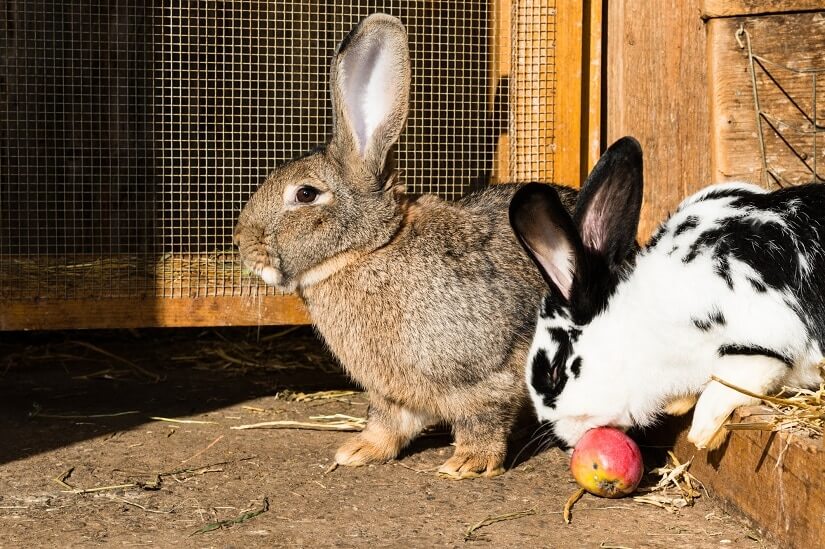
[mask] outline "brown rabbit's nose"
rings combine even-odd
[[[239,247],[243,244],[253,240],[257,242],[262,242],[264,234],[264,229],[243,223],[238,223],[233,232],[233,244]]]

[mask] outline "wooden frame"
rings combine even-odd
[[[524,121],[532,127],[531,146],[527,149],[511,151],[512,144],[509,134],[500,135],[494,170],[494,181],[527,180],[550,181],[578,188],[601,153],[602,49],[602,0],[590,0],[583,2],[560,0],[554,3],[543,0],[494,0],[494,61],[491,69],[490,88],[491,108],[502,79],[510,79],[510,83],[525,80],[549,81],[542,71],[542,60],[551,54],[554,58],[555,84],[530,88],[528,97],[519,96],[524,92],[519,86],[511,86],[510,108],[516,127]],[[513,18],[532,17],[537,13],[554,15],[554,43],[548,44],[542,33],[535,33],[531,39],[521,41],[519,52],[513,52]],[[547,151],[548,162],[536,162],[534,156],[537,142],[539,150]],[[514,53],[526,63],[513,62]],[[553,118],[544,118],[543,113],[553,111]],[[531,105],[522,112],[522,105]]]
[[[764,1],[688,0],[676,3],[647,0],[631,0],[608,3],[606,111],[608,143],[624,135],[635,135],[642,144],[645,155],[645,202],[639,236],[644,241],[655,227],[686,196],[727,175],[716,150],[720,136],[731,134],[721,113],[736,101],[738,106],[751,97],[749,88],[738,98],[728,93],[725,104],[714,92],[720,61],[731,71],[731,64],[716,55],[719,37],[732,40],[736,16],[790,11],[807,12],[822,6],[821,1]],[[679,435],[674,448],[681,460],[693,459],[691,471],[716,496],[752,519],[760,527],[787,547],[820,547],[825,536],[825,500],[821,488],[825,465],[823,445],[783,434],[750,430],[733,431],[721,449],[710,453],[698,450],[686,441],[686,432]],[[744,123],[737,122],[740,133],[747,133]],[[713,32],[714,26],[724,31],[724,37]],[[752,107],[747,116],[749,121],[753,115]]]
[[[705,25],[700,17],[701,0],[688,0],[674,3],[655,0],[630,0],[608,3],[606,111],[608,144],[625,135],[632,135],[639,140],[644,151],[645,194],[639,236],[644,242],[655,228],[685,197],[710,183],[710,165],[707,149],[709,123]]]
[[[553,181],[577,188],[600,153],[601,51],[601,24],[602,0],[575,1],[571,0],[490,0],[492,4],[491,30],[493,54],[490,79],[490,107],[495,110],[498,87],[503,79],[519,78],[527,65],[513,64],[513,16],[518,17],[520,13],[554,18],[555,40],[549,42],[541,32],[531,34],[532,39],[521,45],[536,71],[546,71],[547,56],[552,55],[555,63],[551,77],[541,79],[539,86],[532,85],[523,104],[537,107],[518,112],[512,112],[514,102],[510,99],[511,117],[530,117],[530,146],[515,161],[540,168],[526,173],[529,180]],[[149,327],[154,326],[215,326],[308,323],[308,316],[297,296],[227,297],[189,297],[185,295],[172,297],[52,299],[38,298],[0,302],[0,330]],[[495,181],[512,181],[512,155],[508,134],[499,136],[493,171]],[[548,156],[547,161],[534,157],[537,148]],[[550,106],[553,110],[554,117],[544,116]]]
[[[122,298],[62,300],[15,301],[3,303],[0,312],[0,330],[34,330],[88,328],[100,329],[113,328],[223,326],[298,324],[309,324],[309,317],[300,299],[293,295],[276,295],[274,296],[247,297],[161,298]]]

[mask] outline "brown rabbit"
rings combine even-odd
[[[271,285],[300,294],[314,324],[349,374],[369,391],[371,402],[367,428],[344,444],[335,455],[336,463],[354,466],[391,459],[427,426],[441,421],[452,426],[456,440],[455,453],[438,471],[453,478],[501,474],[511,427],[526,398],[524,367],[540,301],[547,285],[516,240],[508,223],[508,205],[517,185],[498,185],[453,203],[430,195],[406,195],[388,157],[404,126],[408,112],[410,64],[406,32],[400,20],[378,13],[363,20],[340,44],[332,63],[333,136],[326,146],[278,168],[255,193],[241,213],[234,235],[245,264]],[[576,192],[559,188],[567,206],[572,207]]]

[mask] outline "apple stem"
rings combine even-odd
[[[579,488],[568,498],[564,506],[563,511],[563,519],[566,524],[571,524],[571,513],[573,505],[585,494],[586,490],[583,488]]]

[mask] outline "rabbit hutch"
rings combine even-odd
[[[400,17],[408,28],[413,68],[410,116],[397,150],[397,164],[410,192],[431,192],[455,199],[476,186],[498,181],[560,180],[577,186],[585,160],[598,154],[599,66],[581,62],[591,54],[581,6],[574,2],[526,1],[301,2],[276,0],[243,2],[77,2],[3,1],[0,19],[1,81],[0,100],[0,330],[24,329],[267,324],[307,322],[299,301],[268,288],[242,269],[230,234],[242,206],[272,168],[325,141],[330,131],[329,62],[337,43],[364,16],[380,10]],[[581,131],[589,126],[595,132],[591,150]]]
[[[771,189],[825,181],[825,5],[819,0],[762,1],[735,0],[693,0],[686,2],[633,1],[608,3],[604,54],[606,143],[626,134],[636,135],[645,150],[645,201],[640,238],[646,238],[683,197],[715,181],[749,181]],[[788,428],[766,426],[765,407],[739,410],[731,421],[731,434],[722,448],[713,452],[700,451],[679,437],[675,451],[683,459],[692,459],[691,470],[718,496],[740,510],[783,544],[792,547],[820,547],[825,536],[825,498],[821,486],[825,465],[822,436]]]
[[[329,64],[336,45],[361,18],[380,10],[399,17],[408,28],[412,66],[410,116],[395,153],[407,190],[456,198],[481,186],[501,182],[549,181],[577,187],[607,145],[623,135],[635,135],[645,151],[645,200],[639,237],[643,241],[683,197],[715,181],[745,179],[771,188],[825,180],[825,9],[824,0],[627,0],[498,0],[212,1],[170,2],[0,0],[0,330],[25,330],[298,324],[309,321],[298,297],[276,293],[242,267],[231,234],[241,208],[272,168],[324,142],[330,133]],[[816,547],[825,539],[825,462],[821,440],[747,427],[759,414],[741,410],[737,429],[720,452],[698,453],[680,437],[675,448],[707,486],[789,547]]]

